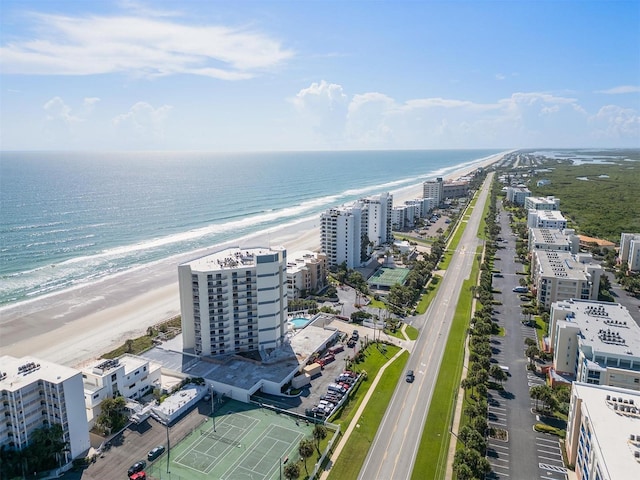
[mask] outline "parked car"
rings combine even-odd
[[[528,293],[529,291],[527,287],[523,286],[514,287],[512,291],[516,293]]]
[[[164,445],[159,445],[154,448],[148,453],[148,457],[147,457],[149,461],[153,461],[154,460],[164,453],[165,449]]]
[[[135,474],[144,470],[146,466],[146,461],[142,460],[141,460],[132,465],[128,470],[128,476],[131,477]]]
[[[412,383],[414,380],[415,379],[414,372],[413,370],[408,370],[406,374],[406,382],[408,383]]]
[[[145,480],[147,479],[146,474],[146,472],[142,471],[140,472],[135,473],[129,477],[130,479],[131,480]]]

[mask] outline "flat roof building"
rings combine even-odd
[[[580,240],[573,229],[563,229],[563,230],[544,228],[529,228],[529,251],[538,250],[542,250],[563,251],[575,254],[579,252]]]
[[[84,405],[83,386],[81,373],[74,369],[31,357],[17,358],[3,355],[0,359],[0,401],[2,402],[4,415],[0,421],[0,446],[10,449],[21,450],[29,444],[31,436],[36,429],[57,424],[62,426],[64,440],[68,445],[68,451],[64,453],[63,465],[85,453],[90,448],[89,431]]]
[[[575,473],[578,480],[611,480],[640,478],[640,393],[617,388],[591,385],[575,382],[572,387],[565,442],[568,463],[575,466]]]
[[[602,269],[600,265],[592,262],[593,258],[590,254],[573,254],[569,252],[545,250],[532,250],[531,273],[533,288],[537,301],[547,310],[553,302],[570,299],[597,300]]]
[[[567,221],[559,210],[542,210],[528,209],[527,226],[530,228],[567,229]]]
[[[322,213],[320,219],[321,251],[326,254],[328,267],[334,267],[346,262],[347,268],[354,268],[360,266],[361,262],[362,210],[358,204],[344,206],[332,208]]]
[[[432,198],[436,201],[436,205],[440,205],[444,200],[444,186],[442,177],[438,177],[434,180],[430,180],[423,183],[423,198]]]
[[[327,283],[327,256],[323,253],[308,251],[301,251],[288,255],[287,263],[287,295],[289,300],[294,300],[306,296],[307,293],[315,292],[325,287]]]
[[[558,372],[574,376],[577,381],[599,385],[607,385],[634,390],[640,390],[640,328],[625,307],[617,303],[574,300],[553,302],[550,312],[549,343],[553,350],[553,368]]]
[[[510,186],[506,188],[506,200],[512,203],[519,205],[524,205],[525,201],[531,194],[530,190],[528,188],[521,186]]]
[[[116,359],[101,360],[82,370],[83,383],[86,413],[89,426],[93,427],[95,420],[101,413],[100,406],[103,400],[117,396],[122,396],[128,399],[138,399],[160,386],[161,366],[140,357],[131,355],[124,355]]]
[[[286,250],[282,247],[266,248],[231,248],[184,263],[178,267],[184,349],[195,351],[196,355],[212,356],[237,352],[262,351],[279,347],[287,331],[287,303]]]
[[[621,233],[619,256],[621,262],[627,262],[628,270],[633,271],[640,271],[640,233]]]
[[[553,196],[539,197],[530,196],[525,199],[524,204],[524,208],[528,210],[530,209],[537,210],[559,210],[560,199]]]

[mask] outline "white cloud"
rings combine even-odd
[[[60,122],[68,126],[83,121],[80,117],[75,116],[71,114],[72,109],[58,96],[51,99],[44,104],[43,107],[47,115],[46,116],[47,121],[54,122]]]
[[[596,91],[596,93],[607,94],[619,94],[636,93],[640,93],[640,86],[626,85],[622,85],[624,86],[619,86],[604,90]]]
[[[29,18],[33,19],[37,36],[14,40],[0,47],[4,73],[40,75],[89,75],[115,73],[129,73],[141,76],[158,76],[178,74],[198,75],[227,80],[237,80],[250,78],[266,70],[271,69],[292,57],[293,52],[282,47],[280,42],[262,33],[248,29],[213,25],[197,26],[180,23],[172,19],[130,15],[120,16],[68,16],[41,14],[33,14]]]
[[[608,139],[635,138],[637,143],[640,138],[640,117],[635,110],[614,105],[608,105],[603,107],[593,116],[589,119],[594,127],[593,136],[598,139]]]
[[[302,122],[311,129],[312,135],[335,148],[339,148],[343,146],[345,131],[345,126],[348,104],[348,98],[341,85],[330,83],[323,80],[319,83],[313,83],[308,87],[300,90],[292,100]]]
[[[128,133],[137,138],[144,138],[161,137],[164,132],[164,124],[172,107],[167,105],[156,108],[145,102],[138,102],[132,106],[128,112],[117,116],[113,120],[113,124],[124,134]]]
[[[496,75],[495,73],[495,78],[500,81],[507,79],[505,75],[501,73],[497,73]]]

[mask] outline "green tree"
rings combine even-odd
[[[535,345],[531,345],[526,349],[525,353],[526,357],[530,360],[530,365],[534,365],[535,359],[540,353],[540,352],[539,348]]]
[[[28,451],[32,464],[32,468],[40,471],[52,469],[60,466],[65,452],[67,451],[68,444],[64,440],[64,433],[61,425],[54,424],[48,427],[46,426],[35,430],[31,433]]]
[[[316,424],[313,431],[313,436],[316,441],[316,446],[318,454],[319,456],[321,453],[320,448],[320,444],[323,439],[327,437],[328,431],[327,433],[327,429],[324,425],[320,424]]]
[[[498,381],[502,385],[503,382],[508,378],[506,372],[504,372],[500,366],[496,364],[494,364],[490,367],[489,371],[489,375],[495,380]]]
[[[124,397],[120,396],[115,398],[106,398],[101,404],[101,412],[96,420],[96,424],[100,427],[109,432],[114,432],[119,430],[126,425],[128,418],[124,411],[126,403]]]
[[[308,477],[307,459],[313,455],[314,451],[314,446],[312,441],[308,439],[302,439],[299,444],[298,448],[298,452],[303,460],[304,461],[305,471]]]
[[[288,480],[294,480],[298,478],[300,474],[300,469],[298,464],[294,462],[291,462],[286,465],[283,470],[284,477]]]

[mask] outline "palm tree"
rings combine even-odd
[[[301,457],[304,461],[305,471],[308,477],[307,459],[313,455],[314,451],[314,446],[312,441],[308,439],[302,439],[299,444],[298,451]]]
[[[313,436],[316,441],[316,446],[318,454],[319,455],[321,454],[320,447],[320,443],[323,439],[327,437],[327,430],[325,426],[320,424],[316,424],[313,431]]]

